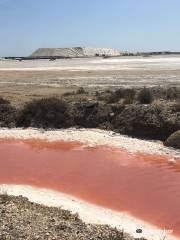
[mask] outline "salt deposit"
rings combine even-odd
[[[31,56],[32,57],[90,57],[106,55],[107,56],[118,56],[121,54],[120,51],[114,49],[106,48],[89,48],[76,47],[72,48],[40,48],[35,51]]]
[[[122,212],[118,212],[96,206],[75,198],[71,196],[57,192],[45,189],[41,189],[29,186],[23,185],[25,186],[19,185],[9,185],[3,184],[5,185],[0,185],[0,193],[17,196],[21,195],[28,198],[31,201],[49,206],[60,207],[73,213],[78,213],[81,219],[87,223],[100,224],[107,224],[113,227],[117,227],[118,229],[123,230],[136,238],[140,238],[143,237],[149,240],[177,240],[179,239],[173,236],[172,235],[171,229],[160,229],[156,227],[138,219],[131,216],[130,214]],[[143,233],[141,234],[136,233],[136,229],[143,229]]]
[[[133,138],[110,131],[101,130],[97,129],[77,129],[73,128],[69,129],[64,129],[47,131],[29,128],[30,129],[12,129],[0,128],[0,138],[28,139],[32,138],[37,139],[41,139],[51,141],[56,141],[60,140],[69,141],[78,141],[87,144],[91,146],[102,145],[106,145],[114,147],[118,147],[126,149],[130,152],[143,152],[152,154],[169,155],[172,159],[176,160],[180,160],[180,151],[175,149],[165,147],[162,142],[158,141],[141,140],[139,139]]]

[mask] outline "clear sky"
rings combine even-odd
[[[29,55],[31,52],[40,47],[71,47],[75,46],[102,47],[116,48],[120,50],[137,51],[165,50],[180,51],[180,0],[0,0],[0,56]]]

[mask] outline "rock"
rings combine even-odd
[[[170,135],[164,143],[165,146],[172,147],[180,149],[180,130],[177,131]]]

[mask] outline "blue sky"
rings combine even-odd
[[[116,48],[121,50],[138,51],[165,50],[180,51],[180,0],[0,0],[0,56],[28,55],[37,48],[42,47],[71,47],[76,46],[105,47]]]

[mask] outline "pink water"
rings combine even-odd
[[[172,229],[175,235],[180,236],[180,162],[170,163],[166,157],[157,155],[143,154],[130,154],[125,150],[99,146],[93,148],[85,147],[81,144],[77,142],[56,142],[50,143],[45,141],[37,140],[20,141],[16,140],[0,140],[0,184],[26,184],[60,191],[74,196],[95,204],[115,210],[128,212],[132,215],[162,228]]]

